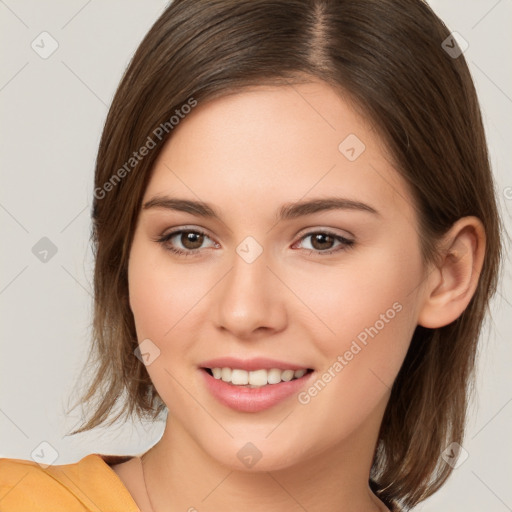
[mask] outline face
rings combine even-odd
[[[393,381],[399,371],[417,323],[424,277],[415,212],[410,192],[392,164],[382,141],[369,123],[324,82],[313,82],[294,86],[258,87],[198,105],[176,128],[159,155],[143,199],[129,260],[130,303],[142,352],[149,352],[147,371],[170,413],[167,428],[182,429],[203,452],[225,465],[243,469],[243,457],[256,449],[263,455],[256,468],[263,470],[285,468],[322,454],[342,451],[357,439],[363,444],[377,432]],[[206,209],[191,202],[207,203]]]

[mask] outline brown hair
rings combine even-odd
[[[417,327],[403,365],[394,384],[382,424],[371,474],[371,487],[384,502],[409,508],[438,490],[452,471],[440,458],[441,451],[452,441],[462,444],[467,407],[473,376],[477,344],[490,300],[496,290],[502,251],[500,235],[502,226],[497,207],[481,115],[472,79],[463,55],[454,58],[441,47],[451,32],[422,0],[175,0],[160,16],[138,48],[116,92],[103,131],[96,164],[92,238],[95,250],[93,349],[87,364],[95,373],[81,404],[95,399],[93,413],[89,420],[72,434],[88,430],[106,422],[118,400],[122,408],[109,424],[123,415],[155,419],[165,408],[142,362],[133,354],[138,344],[128,297],[127,263],[140,205],[156,157],[174,128],[169,120],[182,106],[241,91],[244,87],[266,84],[291,84],[313,78],[325,81],[352,100],[376,126],[392,156],[397,169],[409,185],[419,219],[421,247],[425,264],[437,261],[436,243],[460,217],[474,215],[482,221],[486,232],[486,254],[476,291],[464,313],[455,321],[439,329]],[[142,158],[132,161],[135,150],[149,144],[150,138],[159,144]]]

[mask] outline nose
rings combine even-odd
[[[246,260],[235,252],[231,261],[232,265],[230,270],[220,284],[217,290],[217,297],[215,309],[216,321],[218,328],[229,332],[235,337],[241,339],[251,339],[261,336],[268,336],[284,329],[287,323],[287,317],[285,305],[285,289],[268,266],[269,262],[265,250],[254,261]]]

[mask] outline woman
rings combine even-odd
[[[426,4],[419,0],[255,0],[177,0],[168,7],[140,45],[121,82],[106,121],[97,159],[93,213],[95,256],[94,379],[82,401],[94,405],[89,419],[75,434],[105,423],[123,393],[121,414],[154,418],[167,410],[166,428],[160,441],[144,454],[121,457],[91,454],[75,464],[42,467],[33,461],[2,459],[0,469],[4,510],[20,510],[35,502],[53,510],[238,510],[247,502],[253,510],[406,511],[436,491],[447,479],[462,448],[467,398],[480,329],[496,286],[501,253],[500,224],[478,102],[468,68],[453,36]]]

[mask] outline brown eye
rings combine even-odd
[[[309,233],[303,236],[300,241],[301,243],[309,239],[310,248],[306,246],[302,248],[309,250],[310,253],[315,253],[319,255],[327,255],[345,250],[354,246],[355,242],[356,241],[347,239],[339,235],[325,231],[318,231]]]
[[[217,244],[205,233],[199,230],[185,229],[180,229],[169,233],[155,240],[164,246],[165,249],[178,255],[188,256],[189,255],[195,255],[201,252],[203,248],[205,249],[215,247]],[[206,241],[210,241],[210,245],[204,245]]]
[[[196,232],[190,231],[184,231],[181,233],[180,240],[181,244],[187,249],[191,250],[200,248],[202,246],[204,239],[204,234]]]
[[[333,236],[327,233],[319,233],[311,235],[311,244],[315,249],[320,250],[331,249],[335,239]]]

